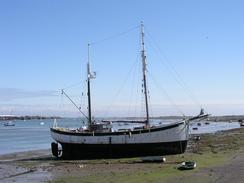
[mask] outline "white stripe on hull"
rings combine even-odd
[[[144,133],[130,134],[122,135],[124,134],[117,135],[87,136],[83,136],[68,134],[64,134],[56,132],[51,131],[51,134],[52,138],[58,142],[62,143],[83,144],[130,144],[151,143],[161,143],[168,142],[187,141],[188,139],[188,128],[189,130],[188,124],[184,123],[182,123],[177,126],[172,128],[155,131]],[[82,132],[77,132],[80,133]]]

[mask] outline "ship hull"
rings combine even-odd
[[[158,128],[151,128],[151,129],[127,132],[98,133],[88,133],[70,132],[64,131],[57,129],[51,128],[51,134],[54,140],[62,146],[62,151],[61,158],[67,159],[74,158],[84,159],[91,158],[101,158],[124,157],[149,156],[156,156],[170,154],[179,154],[184,153],[187,145],[188,135],[188,124],[182,122]]]
[[[76,144],[64,143],[60,143],[62,147],[63,151],[62,158],[65,159],[77,159],[104,158],[113,158],[126,157],[149,156],[157,156],[173,154],[179,154],[184,153],[187,145],[187,141],[180,141],[176,142],[166,142],[162,143],[132,144]]]

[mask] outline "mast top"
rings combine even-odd
[[[88,56],[87,60],[88,58],[88,64],[90,64],[90,43],[88,43],[87,48],[87,58]]]

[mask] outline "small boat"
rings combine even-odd
[[[148,156],[144,157],[141,157],[142,162],[145,163],[157,163],[166,162],[166,158],[161,156]]]
[[[15,126],[15,123],[12,121],[7,121],[9,122],[5,122],[4,125],[5,126]]]
[[[240,125],[240,127],[244,127],[244,120],[240,119],[238,121]]]
[[[177,168],[180,170],[190,170],[196,168],[196,162],[192,161],[185,161],[187,162],[182,162],[180,166]]]
[[[196,141],[198,141],[202,138],[199,136],[195,136],[192,138]]]

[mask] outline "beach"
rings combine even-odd
[[[171,183],[186,182],[222,182],[243,182],[244,178],[244,128],[218,132],[213,134],[204,134],[200,135],[201,139],[197,141],[192,138],[189,142],[186,153],[177,155],[172,155],[164,156],[167,162],[146,162],[143,158],[109,159],[83,160],[58,160],[52,157],[50,149],[31,151],[1,155],[0,158],[0,182],[48,182],[52,183],[57,182],[98,182],[102,183],[109,182],[167,182]],[[188,160],[196,161],[198,167],[193,170],[181,171],[176,168],[182,161],[190,161]]]

